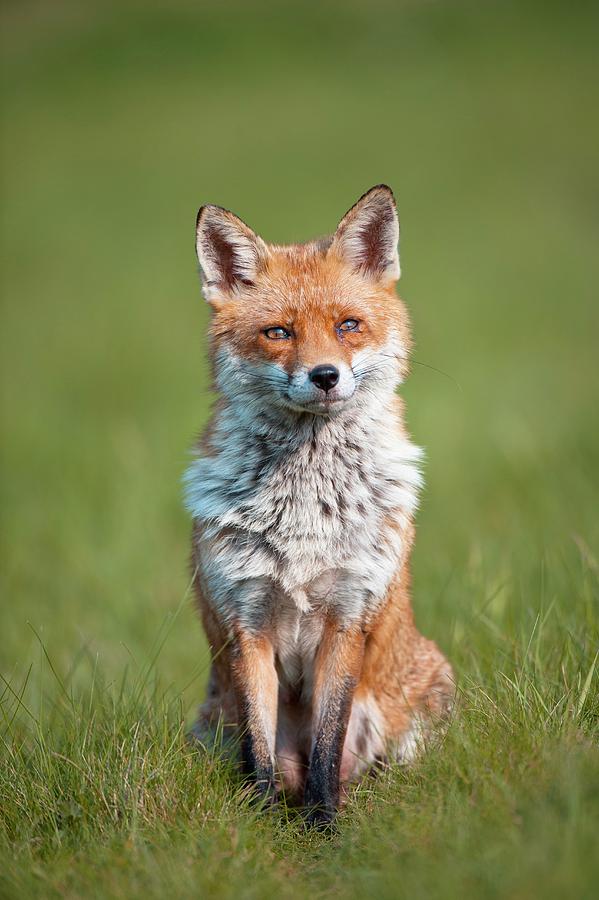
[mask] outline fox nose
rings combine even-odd
[[[323,391],[327,392],[333,388],[339,382],[339,371],[335,366],[328,364],[315,366],[309,373],[310,381]]]

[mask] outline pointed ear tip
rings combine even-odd
[[[368,190],[364,196],[366,197],[372,195],[379,194],[377,195],[384,196],[391,200],[394,206],[396,205],[395,197],[393,191],[390,186],[384,183],[381,183],[374,186]]]
[[[218,214],[226,211],[221,207],[214,204],[203,204],[199,209],[196,218],[196,230],[198,229],[202,220],[208,215],[216,213]]]
[[[203,204],[199,209],[196,218],[196,233],[198,233],[202,224],[206,217],[206,215],[210,213],[210,211],[214,209],[213,205],[209,204]]]

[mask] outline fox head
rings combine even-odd
[[[400,274],[398,247],[399,223],[392,190],[381,184],[366,192],[341,220],[333,236],[301,245],[280,246],[266,243],[233,213],[214,205],[203,206],[197,216],[196,246],[203,279],[203,292],[213,311],[210,334],[216,386],[230,401],[247,404],[249,410],[283,410],[322,416],[334,415],[358,402],[369,402],[393,392],[406,373],[410,341],[407,314],[394,289]]]

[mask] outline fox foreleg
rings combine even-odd
[[[316,657],[313,703],[312,747],[304,798],[309,823],[322,826],[332,822],[338,809],[340,788],[339,779],[342,754],[356,686],[359,680],[363,657],[365,636],[360,627],[340,628],[336,622],[326,625],[325,633]]]
[[[237,630],[232,643],[232,665],[241,736],[241,762],[244,773],[252,779],[260,797],[269,800],[275,798],[275,777],[274,768],[278,689],[278,681],[275,668],[273,647],[269,638],[262,635],[255,635],[246,630]]]

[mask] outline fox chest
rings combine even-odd
[[[315,629],[300,628],[295,612],[310,619],[332,611],[345,619],[359,617],[384,596],[401,556],[403,534],[415,501],[414,466],[394,465],[392,459],[383,460],[374,447],[366,450],[350,440],[342,446],[303,446],[294,453],[277,455],[250,453],[231,459],[228,467],[211,459],[197,461],[195,476],[203,487],[198,493],[197,518],[204,519],[199,557],[212,601],[228,617],[260,628],[264,622],[279,623],[282,643],[289,644],[298,627],[304,637]]]

